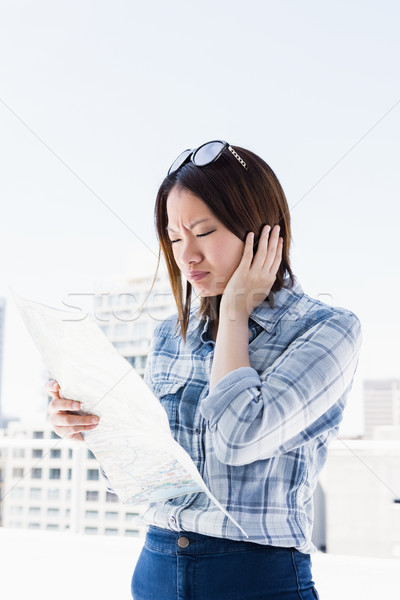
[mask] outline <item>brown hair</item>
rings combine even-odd
[[[237,146],[231,146],[245,162],[247,171],[226,148],[216,161],[203,167],[198,167],[189,162],[164,179],[158,191],[154,211],[155,226],[159,243],[159,251],[157,273],[162,251],[165,261],[178,312],[176,327],[180,324],[181,335],[185,341],[190,317],[192,285],[187,280],[185,298],[184,297],[181,273],[174,259],[171,243],[166,230],[168,223],[167,208],[167,199],[172,188],[185,189],[198,196],[229,230],[244,241],[248,232],[255,232],[254,245],[258,242],[263,226],[267,224],[272,227],[276,224],[280,224],[280,234],[283,238],[282,260],[274,283],[267,300],[273,307],[273,292],[280,290],[283,286],[285,276],[287,272],[293,287],[294,281],[289,259],[291,237],[289,208],[282,188],[276,176],[268,164],[253,152]],[[213,297],[205,297],[200,299],[199,315],[203,318],[207,316],[218,324],[219,309],[221,295]]]

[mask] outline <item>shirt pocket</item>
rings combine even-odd
[[[176,431],[179,420],[179,406],[185,383],[184,381],[170,380],[163,380],[162,379],[154,381],[154,392],[167,414],[171,432],[174,435]]]

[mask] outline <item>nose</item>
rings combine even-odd
[[[197,239],[183,239],[179,245],[178,253],[179,252],[178,260],[183,266],[187,266],[191,263],[199,263],[203,258],[198,246]]]

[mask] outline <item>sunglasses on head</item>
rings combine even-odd
[[[187,149],[179,155],[168,170],[168,175],[173,173],[190,160],[196,167],[202,167],[216,161],[221,155],[223,151],[227,148],[247,171],[248,169],[244,161],[229,144],[228,142],[220,140],[215,140],[206,143],[195,149]]]

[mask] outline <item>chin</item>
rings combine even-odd
[[[215,297],[215,296],[223,294],[224,288],[225,290],[225,286],[218,286],[218,289],[211,289],[207,286],[193,285],[192,283],[192,286],[197,296],[202,298],[209,297]]]

